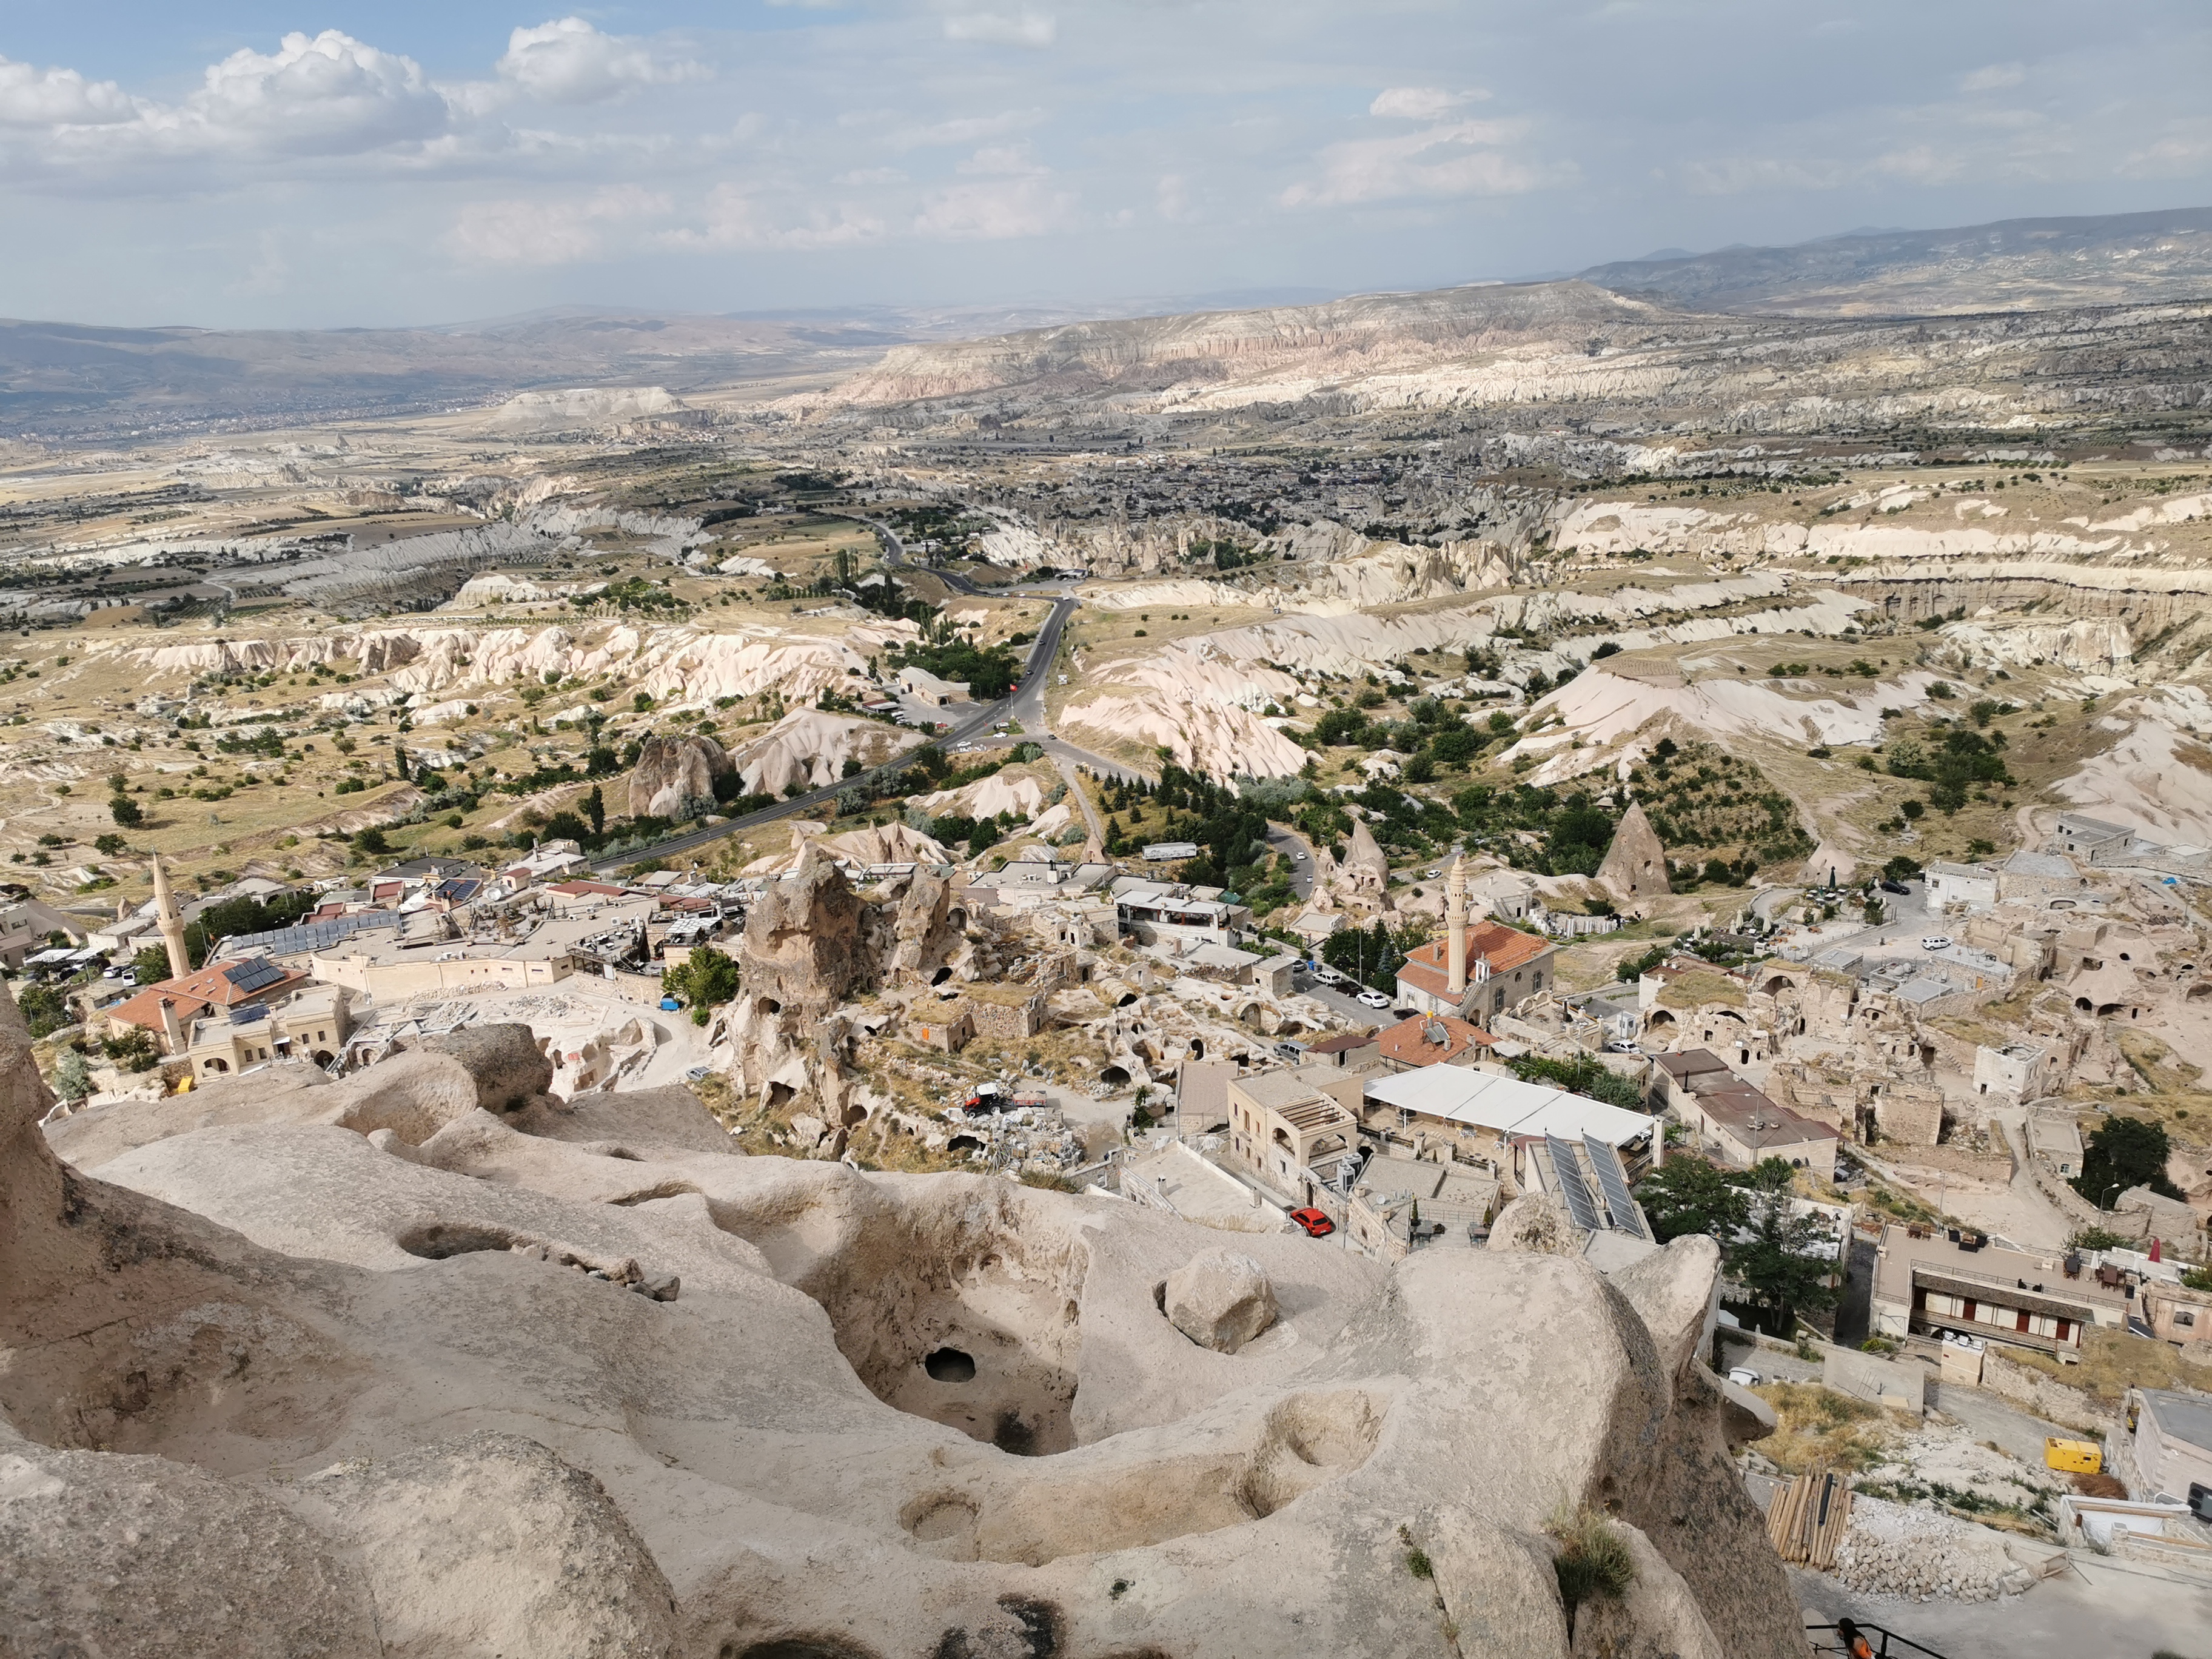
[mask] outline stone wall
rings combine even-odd
[[[1049,991],[1039,990],[1022,1000],[1004,1002],[965,997],[956,1006],[966,1014],[977,1037],[1003,1041],[1027,1040],[1042,1029],[1048,1011]]]

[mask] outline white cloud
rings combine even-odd
[[[842,204],[830,208],[817,206],[796,221],[781,221],[756,193],[726,182],[715,187],[708,197],[701,224],[672,232],[661,239],[666,246],[688,249],[730,248],[805,252],[863,245],[880,240],[885,232],[880,221]]]
[[[355,155],[430,143],[450,131],[453,111],[414,59],[380,50],[334,29],[313,36],[290,33],[270,55],[243,48],[204,70],[201,87],[176,106],[137,100],[129,119],[110,119],[99,125],[58,124],[47,127],[43,149],[51,161],[95,163],[139,159],[229,157],[276,159]]]
[[[1034,147],[1025,141],[1016,144],[979,148],[969,159],[958,164],[957,172],[970,175],[1018,177],[1042,176],[1048,171],[1036,158]]]
[[[893,149],[903,149],[969,144],[1034,126],[1042,120],[1045,112],[1040,108],[1002,112],[993,115],[954,118],[927,125],[907,128],[892,136],[889,142]]]
[[[1479,90],[1456,93],[1439,88],[1402,87],[1388,88],[1378,94],[1370,106],[1369,113],[1374,117],[1430,121],[1438,120],[1468,102],[1487,98],[1487,93]]]
[[[138,112],[133,101],[112,82],[91,82],[73,69],[51,69],[40,72],[30,65],[0,58],[0,125],[33,127],[111,124],[132,120]]]
[[[613,252],[609,232],[622,224],[665,216],[672,206],[666,195],[626,185],[601,191],[582,200],[528,201],[504,200],[477,204],[459,219],[446,237],[446,247],[462,263],[474,264],[560,265],[595,258]]]
[[[1050,15],[1026,11],[1015,15],[984,13],[961,14],[946,17],[942,24],[945,39],[957,41],[973,41],[1040,48],[1051,46],[1056,36],[1056,20]]]
[[[1042,178],[1035,177],[984,183],[955,185],[932,194],[914,222],[914,232],[927,238],[951,240],[1010,240],[1044,234],[1068,228],[1075,199],[1072,193],[1054,191]]]
[[[876,167],[854,170],[833,176],[831,183],[846,186],[862,186],[895,185],[907,182],[909,176],[900,169],[890,167]]]
[[[1200,216],[1191,198],[1188,180],[1182,174],[1170,173],[1159,177],[1155,188],[1155,206],[1161,217],[1175,222],[1193,222]]]
[[[540,99],[556,103],[586,104],[618,97],[642,86],[706,78],[710,71],[696,61],[660,58],[639,38],[606,35],[582,19],[572,16],[512,31],[507,51],[494,66],[501,77]]]
[[[1960,82],[1960,91],[1969,94],[2007,88],[2021,85],[2026,79],[2026,70],[2021,64],[2013,63],[1986,66],[1966,75]]]
[[[1281,193],[1282,204],[1292,207],[1340,205],[1401,198],[1510,195],[1526,192],[1568,174],[1570,168],[1539,167],[1508,154],[1500,147],[1522,136],[1517,123],[1462,121],[1433,125],[1412,133],[1350,141],[1329,147],[1321,153],[1322,175],[1317,181],[1297,183]]]

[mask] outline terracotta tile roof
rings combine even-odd
[[[1410,1066],[1448,1062],[1467,1054],[1468,1051],[1494,1046],[1494,1037],[1471,1022],[1450,1016],[1409,1018],[1382,1030],[1376,1038],[1382,1057]],[[1430,1040],[1431,1028],[1440,1028],[1444,1040],[1441,1042]]]
[[[149,986],[106,1012],[109,1021],[119,1020],[157,1031],[162,1029],[161,1006],[165,1000],[173,1005],[180,1023],[214,1010],[265,1000],[294,988],[310,978],[305,970],[277,969],[275,976],[249,988],[241,988],[233,970],[259,965],[264,958],[248,958],[210,964],[192,973]]]
[[[1396,978],[1401,981],[1438,999],[1450,999],[1447,970],[1419,960],[1422,952],[1417,951],[1397,970]]]
[[[1468,932],[1469,975],[1472,983],[1476,958],[1487,958],[1492,974],[1510,973],[1555,948],[1552,940],[1492,922],[1470,923]],[[1439,939],[1423,945],[1409,954],[1406,968],[1422,968],[1435,975],[1434,994],[1447,994],[1448,960],[1445,939]],[[1415,980],[1425,990],[1431,988],[1425,977]]]

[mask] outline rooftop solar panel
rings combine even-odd
[[[1584,1142],[1591,1166],[1597,1177],[1614,1229],[1640,1238],[1645,1235],[1629,1188],[1626,1172],[1613,1146],[1593,1137],[1586,1136]]]
[[[223,969],[224,975],[236,989],[241,992],[253,992],[284,979],[285,969],[266,958],[257,958],[231,965]]]
[[[223,952],[265,952],[281,955],[325,949],[362,932],[399,927],[405,918],[393,910],[367,910],[321,921],[299,924],[289,927],[233,937],[222,942]]]
[[[1604,1224],[1583,1176],[1573,1146],[1557,1136],[1547,1136],[1547,1146],[1561,1193],[1575,1224],[1589,1231],[1603,1231]]]

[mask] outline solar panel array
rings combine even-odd
[[[223,970],[224,975],[236,989],[243,993],[257,991],[282,980],[286,976],[286,969],[266,958],[258,958],[228,966]]]
[[[373,909],[320,921],[234,937],[222,942],[224,952],[264,952],[283,955],[326,949],[362,932],[399,927],[405,919],[398,911]]]
[[[1589,1231],[1602,1231],[1605,1225],[1583,1176],[1572,1145],[1559,1137],[1547,1134],[1546,1138],[1551,1163],[1574,1224]]]
[[[1596,1176],[1614,1229],[1642,1237],[1645,1233],[1629,1190],[1626,1173],[1615,1146],[1587,1133],[1583,1137],[1590,1164]]]

